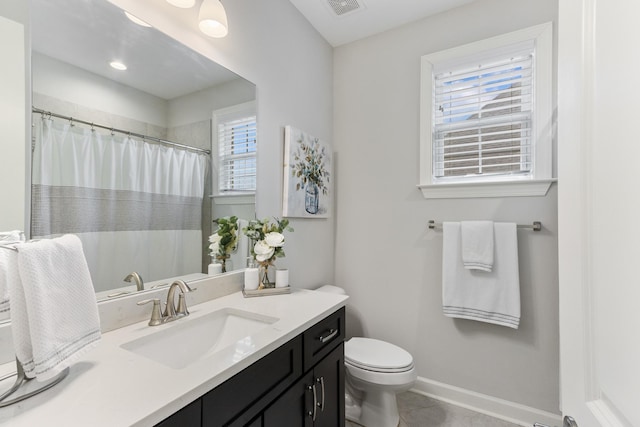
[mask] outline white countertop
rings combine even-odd
[[[68,377],[52,388],[38,395],[0,410],[0,423],[14,427],[55,426],[109,426],[153,426],[296,336],[345,304],[347,296],[294,289],[290,294],[245,299],[239,292],[189,307],[191,315],[187,318],[156,327],[149,327],[146,321],[131,325],[103,334],[103,339],[97,348],[88,353],[82,361],[72,366]],[[236,308],[280,319],[251,337],[252,350],[239,361],[235,346],[228,347],[183,369],[173,369],[121,348],[122,344],[157,331],[161,328],[170,328],[184,321],[192,321],[213,311],[229,307]],[[0,376],[15,370],[15,363],[0,365]],[[243,351],[247,348],[246,340],[242,345]]]

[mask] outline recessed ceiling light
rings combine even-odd
[[[110,66],[115,69],[121,71],[123,71],[127,69],[126,65],[118,61],[112,61],[111,63],[110,61]]]
[[[124,13],[128,19],[137,24],[144,27],[151,27],[151,25],[133,15],[125,11]]]

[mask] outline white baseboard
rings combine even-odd
[[[550,426],[562,426],[562,416],[530,407],[517,403],[497,398],[425,378],[419,376],[411,391],[487,415],[519,425],[531,427],[535,422]]]

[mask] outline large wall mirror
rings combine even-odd
[[[253,192],[240,187],[221,194],[218,189],[218,126],[226,120],[255,116],[255,85],[184,46],[155,29],[135,23],[118,8],[106,1],[31,0],[32,64],[33,143],[32,200],[31,235],[35,238],[72,232],[81,238],[99,300],[139,290],[134,272],[143,279],[145,289],[165,284],[176,276],[190,280],[202,278],[210,259],[207,251],[208,237],[216,228],[213,219],[234,214],[243,220],[253,219],[255,210]],[[247,243],[239,245],[229,269],[244,268]],[[119,61],[127,67],[125,71],[110,67],[110,61]],[[165,144],[157,140],[170,141],[201,151]],[[121,204],[114,216],[113,198]],[[255,152],[255,126],[253,122],[253,134]]]

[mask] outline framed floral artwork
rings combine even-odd
[[[288,217],[319,218],[326,218],[330,216],[332,204],[332,188],[331,183],[332,151],[330,146],[318,138],[291,126],[286,126],[284,142],[284,165],[283,216]]]

